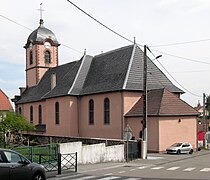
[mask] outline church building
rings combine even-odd
[[[59,65],[59,60],[58,53],[60,45],[54,33],[45,27],[41,18],[39,27],[30,34],[24,47],[26,51],[26,87],[20,89],[20,95],[14,97],[16,111],[23,115],[32,123],[36,126],[36,134],[40,134],[48,136],[79,137],[89,137],[106,138],[123,139],[125,127],[129,124],[132,130],[133,138],[137,139],[141,138],[142,130],[142,108],[141,99],[143,92],[143,61],[144,53],[136,43],[94,56],[85,54],[78,60],[61,65]],[[156,151],[162,151],[168,146],[177,141],[186,141],[192,143],[196,149],[197,143],[197,118],[198,112],[185,102],[180,99],[180,95],[185,93],[173,84],[159,68],[148,57],[148,95],[151,102],[148,105],[148,128],[149,150]],[[163,127],[171,129],[167,132],[166,136],[174,136],[171,140],[164,137]],[[176,134],[178,128],[180,134]]]

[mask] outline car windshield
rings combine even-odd
[[[179,147],[183,144],[181,143],[176,143],[171,146],[173,147]]]

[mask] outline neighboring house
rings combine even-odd
[[[147,121],[148,131],[148,149],[155,152],[164,151],[170,145],[177,142],[187,142],[191,143],[195,147],[197,147],[197,121],[196,117],[200,114],[190,106],[175,95],[164,88],[165,89],[158,89],[149,91],[148,96],[148,113],[147,111],[148,117]],[[139,133],[139,129],[142,129],[142,125],[141,121],[143,120],[143,98],[141,98],[132,108],[125,116],[126,118],[125,122],[131,126],[133,136],[138,137],[140,132]]]
[[[0,113],[1,117],[0,117],[1,119],[4,115],[5,117],[6,112],[11,111],[13,111],[13,108],[10,102],[8,96],[3,92],[4,91],[0,89]]]
[[[30,34],[25,45],[26,53],[26,88],[20,88],[20,96],[16,96],[13,100],[17,111],[23,115],[31,122],[36,125],[38,130],[45,135],[63,136],[94,137],[123,139],[124,129],[127,124],[124,116],[136,103],[141,97],[143,93],[143,60],[144,54],[140,48],[135,44],[124,47],[94,56],[85,55],[79,60],[58,66],[58,52],[59,44],[54,33],[50,30],[44,27],[43,20],[40,20],[40,26]],[[153,62],[148,57],[148,90],[164,88],[166,92],[171,94],[178,99],[183,92],[173,84]],[[174,126],[173,132],[178,128],[185,129],[181,134],[176,134],[172,141],[168,140],[168,146],[176,139],[179,140],[185,140],[186,133],[190,133],[189,136],[196,137],[196,128],[193,123],[196,119],[196,113],[189,108],[187,114],[181,114],[172,118],[167,118],[165,126],[172,124],[179,119],[185,119],[188,113],[189,122],[189,126],[186,127],[185,123],[179,123],[179,126]],[[139,127],[139,129],[135,129],[135,138],[138,139],[142,127],[138,125],[141,121],[141,116],[136,122],[136,126],[132,123],[132,127]],[[169,101],[167,106],[161,107],[167,110],[173,107],[173,101]],[[162,132],[161,136],[165,136]]]
[[[199,105],[201,104],[199,102],[198,104],[194,109],[198,111],[200,113],[198,119],[198,127],[197,132],[198,130],[198,140],[199,144],[201,144],[202,146],[204,135],[204,131],[207,132],[209,131],[210,120],[209,116],[209,112],[206,108],[205,111],[205,120],[204,122],[203,115],[203,110],[204,112],[203,106]]]

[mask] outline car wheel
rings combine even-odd
[[[189,153],[189,154],[193,154],[193,149],[191,149]]]
[[[33,180],[45,180],[45,179],[41,173],[36,174],[33,178]]]
[[[177,154],[180,154],[182,152],[179,150],[177,150]]]

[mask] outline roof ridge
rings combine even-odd
[[[167,89],[164,88],[160,89],[162,94],[161,93],[160,104],[158,112],[158,114],[159,116],[162,108],[162,105],[164,93],[164,91]]]
[[[134,44],[130,45],[129,45],[118,48],[113,50],[107,51],[107,52],[96,55],[92,58],[94,58],[106,55],[111,53],[115,53],[114,52],[122,50],[128,48],[132,46],[134,46]]]
[[[136,49],[137,45],[135,44],[134,44],[132,52],[129,63],[126,74],[124,81],[124,83],[122,89],[125,89],[128,81],[128,79],[132,65],[134,57],[135,52],[136,54]]]

